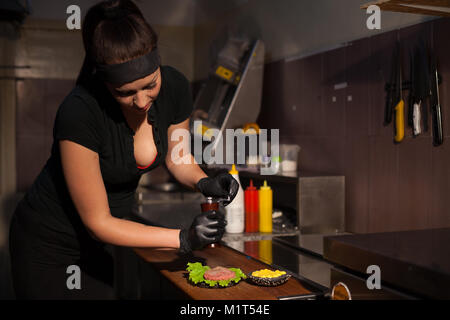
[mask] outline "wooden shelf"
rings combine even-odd
[[[450,0],[379,0],[370,2],[361,6],[361,9],[367,9],[371,5],[375,5],[379,6],[381,10],[388,11],[409,13],[438,16],[450,17]]]

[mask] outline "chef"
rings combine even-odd
[[[220,240],[226,224],[223,213],[211,211],[198,214],[189,229],[171,229],[149,226],[120,218],[131,211],[136,188],[142,175],[164,164],[179,182],[201,192],[206,196],[225,197],[232,201],[238,191],[238,183],[228,173],[209,178],[192,159],[190,163],[177,164],[171,158],[172,150],[179,141],[170,141],[171,133],[178,129],[189,130],[189,118],[193,107],[188,82],[184,75],[173,67],[161,65],[157,44],[157,36],[135,4],[129,0],[115,0],[100,2],[88,11],[84,20],[82,33],[86,56],[75,87],[64,100],[58,109],[54,124],[51,156],[15,211],[10,228],[10,249],[14,289],[18,299],[113,299],[113,262],[105,244],[128,247],[176,248],[183,254]],[[80,270],[80,286],[70,286],[68,270]]]

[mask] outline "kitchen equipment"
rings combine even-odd
[[[248,171],[240,171],[240,178],[243,185],[249,185],[251,178],[254,184],[260,186],[266,180],[275,195],[273,199],[273,207],[281,210],[286,217],[299,228],[302,234],[326,234],[345,231],[345,176],[336,176],[314,172],[309,172],[302,170],[292,175],[284,173],[273,175],[263,175]]]
[[[428,99],[430,96],[431,89],[430,86],[430,72],[429,59],[426,48],[425,44],[422,40],[416,49],[415,57],[412,83],[415,97],[415,102],[420,106],[421,118],[421,122],[423,127],[423,131],[428,132],[428,109],[427,105],[429,104]]]
[[[191,127],[193,136],[201,136],[204,141],[209,141],[213,138],[207,134],[207,128],[219,130],[218,138],[214,139],[211,150],[216,150],[227,128],[240,128],[247,123],[254,123],[258,117],[261,107],[265,50],[263,41],[259,40],[229,38],[219,55],[207,79],[201,88],[195,99]],[[202,120],[202,126],[192,125],[195,120]]]
[[[202,213],[212,210],[216,211],[219,210],[219,202],[214,201],[212,197],[207,197],[206,200],[206,202],[201,203],[201,209]]]
[[[292,172],[297,171],[298,163],[298,153],[301,149],[298,145],[292,144],[281,144],[280,147],[281,167],[281,171],[286,172]]]
[[[350,291],[345,283],[341,282],[339,282],[333,286],[331,294],[331,300],[352,300]]]
[[[257,188],[253,184],[253,180],[250,180],[250,185],[246,189],[244,194],[245,202],[245,232],[258,232],[259,228],[259,203],[258,192]]]
[[[218,211],[220,206],[218,205],[222,202],[229,199],[221,199],[210,197],[206,197],[206,201],[200,204],[202,213],[206,212],[211,210]],[[217,243],[213,243],[207,246],[212,248],[220,246],[221,245]]]
[[[386,95],[386,99],[384,119],[384,124],[385,126],[389,125],[392,121],[393,109],[396,102],[395,99],[395,83],[397,75],[397,70],[396,65],[395,65],[398,60],[399,51],[398,50],[398,46],[395,46],[392,58],[392,62],[390,82],[389,83],[386,87],[387,94]]]
[[[239,188],[237,194],[231,203],[227,205],[225,209],[226,215],[227,225],[225,229],[227,233],[243,233],[245,228],[244,217],[245,216],[244,209],[244,192],[240,183],[239,177],[239,173],[236,169],[236,167],[233,163],[232,168],[229,172],[233,177],[239,184]]]
[[[439,79],[437,67],[436,57],[434,56],[432,57],[431,72],[431,94],[430,103],[432,115],[432,122],[433,144],[435,146],[440,146],[443,142],[443,138],[442,119],[440,102],[439,95]]]
[[[402,63],[400,47],[400,43],[397,41],[398,52],[396,64],[397,71],[396,84],[396,90],[395,101],[396,105],[394,109],[395,111],[395,123],[394,121],[395,136],[394,138],[395,142],[399,143],[403,140],[404,136],[404,103],[402,95]]]
[[[268,185],[266,180],[264,180],[264,185],[260,187],[259,194],[259,232],[272,233],[272,220],[273,200],[272,189]]]
[[[422,39],[410,54],[411,75],[409,100],[408,121],[409,126],[413,128],[413,135],[414,137],[422,133],[422,131],[427,131],[427,98],[430,93],[429,72],[428,59],[424,42]],[[422,127],[422,120],[423,122],[423,130]]]
[[[384,125],[389,125],[392,121],[392,117],[394,114],[394,143],[400,143],[404,137],[404,102],[402,96],[402,74],[400,41],[397,40],[394,51],[392,62],[391,81],[387,87],[386,104],[385,108]]]

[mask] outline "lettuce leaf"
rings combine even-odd
[[[199,261],[194,263],[188,263],[186,270],[189,271],[189,280],[196,284],[203,282],[207,284],[211,287],[218,285],[224,287],[228,286],[233,280],[236,284],[242,279],[247,279],[246,275],[243,273],[241,269],[237,268],[228,268],[235,273],[235,277],[231,279],[227,280],[221,280],[217,281],[211,280],[206,280],[203,276],[206,271],[211,268],[208,266],[203,266]]]
[[[197,263],[189,263],[187,264],[188,266],[186,270],[189,271],[189,280],[196,284],[204,281],[206,280],[202,277],[206,271],[210,269],[210,267],[208,266],[204,266],[199,262],[195,262]]]

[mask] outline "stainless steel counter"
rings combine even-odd
[[[258,240],[254,241],[246,240],[237,240],[231,241],[225,237],[224,243],[228,246],[249,256],[259,260],[276,268],[284,269],[294,274],[319,284],[327,288],[330,288],[330,275],[331,265],[320,258],[301,252],[273,240]]]
[[[276,236],[274,240],[281,243],[294,248],[319,257],[323,258],[323,249],[324,237],[331,236],[344,235],[348,235],[351,233],[340,232],[329,234],[330,233],[322,234],[317,234],[319,233],[311,234],[302,234],[298,233],[294,235],[288,235],[280,237]]]
[[[324,243],[324,257],[337,266],[341,266],[356,273],[366,274],[368,265],[378,266],[381,273],[381,285],[394,287],[398,290],[423,298],[440,299],[450,299],[448,288],[450,284],[450,252],[448,244],[450,240],[450,227],[440,229],[433,229],[406,231],[326,237]]]

